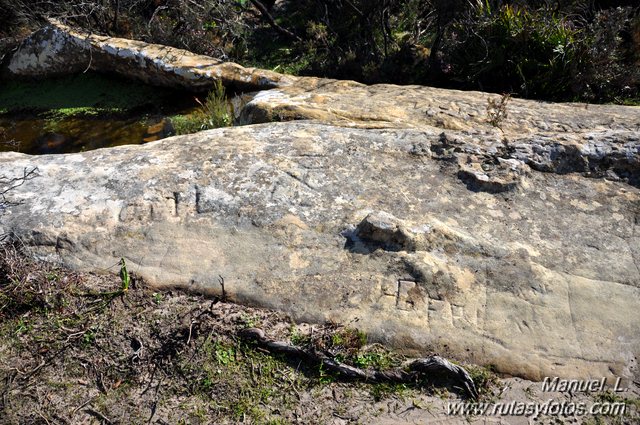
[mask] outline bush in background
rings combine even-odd
[[[509,93],[522,97],[551,100],[578,100],[592,102],[637,102],[640,96],[640,11],[631,7],[597,10],[586,8],[576,2],[569,2],[564,9],[545,5],[535,8],[525,5],[503,5],[493,8],[487,2],[473,9],[471,13],[453,22],[447,29],[437,63],[439,67],[432,75],[436,75],[440,84],[451,87]]]
[[[61,2],[38,0],[0,0],[0,40],[38,28],[46,23],[46,18],[56,18],[68,24],[98,33],[135,39],[187,49],[196,53],[205,54],[226,59],[240,57],[234,53],[244,50],[247,35],[255,24],[256,18],[249,12],[250,8],[246,0],[208,0],[202,1],[180,0],[72,0]]]
[[[0,58],[14,43],[12,38],[43,25],[45,17],[53,17],[95,32],[173,46],[235,62],[295,74],[356,80],[369,83],[423,84],[466,89],[478,89],[548,100],[583,100],[591,102],[637,102],[640,98],[640,14],[637,0],[285,0],[275,2],[271,0],[72,0],[64,2],[20,0],[0,0]]]
[[[439,62],[445,80],[458,83],[463,87],[498,92],[514,93],[524,97],[562,99],[570,95],[571,64],[575,54],[575,45],[581,33],[571,22],[546,6],[532,10],[523,7],[504,5],[494,9],[486,4],[476,8],[468,15],[457,21],[446,31]]]
[[[592,102],[640,103],[640,10],[631,8],[617,8],[600,11],[596,14],[593,21],[583,29],[581,43],[576,46],[571,77],[571,85],[573,93],[577,99]]]

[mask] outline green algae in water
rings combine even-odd
[[[88,73],[38,81],[10,81],[0,82],[0,110],[6,113],[22,111],[50,111],[51,114],[61,116],[96,113],[124,113],[142,108],[156,108],[163,109],[164,105],[170,105],[181,97],[185,97],[185,93],[179,93],[174,90],[150,86],[116,77],[92,73]]]
[[[69,153],[128,144],[139,144],[163,138],[173,133],[168,116],[187,113],[196,106],[193,93],[150,86],[116,77],[91,73],[39,81],[22,81],[0,82],[0,151],[15,151],[32,154]]]

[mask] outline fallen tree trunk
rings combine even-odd
[[[248,328],[239,332],[239,336],[243,339],[254,342],[271,352],[302,358],[310,362],[321,364],[325,369],[333,372],[346,379],[377,383],[410,383],[422,378],[438,377],[444,378],[460,387],[469,398],[478,399],[478,393],[472,378],[465,369],[439,356],[432,356],[414,360],[402,368],[394,368],[382,371],[370,369],[363,369],[341,363],[323,353],[316,350],[306,350],[288,343],[268,338],[262,330],[257,328]]]

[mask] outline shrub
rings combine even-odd
[[[227,98],[225,89],[220,80],[217,80],[212,89],[208,94],[204,102],[201,102],[197,97],[196,100],[200,106],[197,110],[188,115],[180,115],[171,117],[171,121],[175,134],[186,134],[193,133],[198,131],[228,126],[232,125],[233,119],[233,109],[231,103]]]
[[[452,87],[478,89],[495,92],[507,92],[524,97],[551,100],[579,100],[593,102],[637,102],[640,97],[640,10],[631,7],[599,10],[597,4],[587,8],[582,2],[563,1],[553,10],[542,2],[515,2],[492,7],[490,2],[486,1],[447,27],[438,62],[443,78],[438,82]]]
[[[553,100],[585,100],[595,102],[638,102],[640,81],[640,20],[637,0],[416,0],[336,0],[263,1],[273,20],[264,19],[251,0],[170,0],[156,1],[144,0],[40,2],[0,0],[0,58],[11,49],[19,36],[42,25],[44,17],[54,17],[91,31],[173,46],[243,64],[303,75],[360,80],[367,83],[428,84],[449,87],[478,89],[526,97]],[[201,126],[194,117],[176,119],[177,126],[193,131]]]
[[[432,24],[431,1],[419,0],[354,0],[347,2],[339,2],[328,0],[302,0],[298,2],[285,2],[278,16],[279,23],[301,37],[303,41],[295,43],[276,37],[277,43],[266,41],[264,35],[259,39],[252,37],[252,51],[265,50],[267,54],[262,54],[259,63],[266,64],[270,62],[269,53],[277,60],[284,59],[278,54],[284,46],[288,48],[290,61],[293,57],[306,64],[299,72],[304,75],[314,75],[335,78],[344,78],[367,82],[399,81],[398,74],[408,78],[412,77],[411,68],[404,59],[413,62],[410,46],[428,38],[428,29]]]
[[[207,0],[203,1],[169,0],[160,1],[136,0],[101,1],[91,0],[73,0],[61,2],[20,0],[0,0],[0,38],[18,35],[25,28],[36,29],[44,23],[46,17],[59,19],[73,26],[77,26],[93,32],[138,39],[148,42],[168,45],[224,59],[237,59],[246,53],[246,39],[257,18],[250,14],[246,0]]]
[[[232,125],[233,116],[231,104],[227,98],[225,89],[220,80],[217,80],[212,89],[208,94],[204,103],[203,103],[196,99],[201,106],[202,115],[204,119],[203,126],[207,128],[216,128]]]
[[[571,63],[574,53],[574,44],[580,32],[566,19],[546,7],[535,10],[506,5],[493,9],[485,5],[474,10],[472,14],[452,25],[446,34],[442,52],[444,57],[442,61],[444,76],[468,88],[477,88],[489,91],[514,93],[526,97],[556,99],[565,98],[570,92]]]
[[[577,46],[573,67],[572,88],[577,98],[592,102],[613,102],[620,103],[640,100],[640,10],[629,8],[618,8],[601,11],[597,13],[594,20],[585,28],[582,42]]]
[[[248,13],[249,7],[246,1],[226,1],[212,0],[193,2],[178,0],[168,0],[165,5],[154,9],[146,27],[147,32],[146,37],[151,42],[168,45],[219,58],[225,60],[238,60],[246,54],[247,40],[253,26],[252,15]]]

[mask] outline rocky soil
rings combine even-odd
[[[422,424],[426,423],[457,424],[475,423],[508,424],[546,423],[634,423],[638,416],[640,390],[635,385],[622,394],[609,391],[578,393],[542,392],[542,384],[516,378],[500,377],[485,369],[465,364],[480,389],[480,402],[487,403],[561,403],[616,403],[625,410],[617,415],[555,415],[549,414],[473,416],[447,414],[448,405],[467,401],[460,389],[427,381],[399,385],[349,382],[298,358],[275,356],[237,337],[243,328],[259,326],[272,337],[304,348],[312,343],[361,367],[384,368],[402,361],[404,357],[377,344],[362,344],[363,335],[349,326],[296,324],[283,313],[247,307],[179,291],[155,292],[133,273],[129,289],[122,293],[122,280],[109,272],[119,269],[117,265],[100,273],[79,273],[30,261],[6,244],[0,250],[2,277],[0,288],[0,424],[142,423],[165,424],[243,423],[256,424]]]

